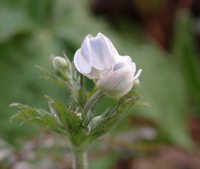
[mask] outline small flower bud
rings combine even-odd
[[[133,82],[133,87],[136,88],[140,85],[140,81],[141,80],[137,79]]]
[[[53,65],[54,69],[56,69],[58,71],[61,69],[66,69],[68,66],[68,62],[63,58],[59,56],[55,56],[52,60]]]
[[[70,74],[71,66],[71,64],[69,60],[59,56],[56,56],[52,58],[52,62],[54,69],[64,77],[67,78],[69,78]]]

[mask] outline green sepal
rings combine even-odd
[[[83,124],[87,126],[91,119],[93,115],[93,110],[96,104],[104,95],[102,91],[100,90],[95,90],[91,92],[92,94],[89,93],[87,101],[84,106],[83,110],[82,111],[83,120]]]

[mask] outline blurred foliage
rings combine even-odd
[[[122,32],[112,30],[108,24],[103,20],[94,18],[89,12],[88,1],[56,0],[0,0],[0,7],[0,95],[0,109],[1,115],[0,132],[0,136],[15,143],[16,139],[23,136],[31,136],[36,130],[30,127],[18,127],[14,124],[8,122],[12,113],[8,106],[12,101],[18,101],[38,107],[47,107],[42,96],[46,94],[64,99],[67,97],[67,93],[63,93],[63,90],[38,79],[38,74],[34,67],[35,64],[49,67],[50,62],[48,61],[51,54],[60,55],[64,52],[72,59],[74,53],[79,46],[82,40],[87,33],[94,34],[101,32],[110,37],[118,50],[120,54],[126,54],[132,56],[133,60],[137,63],[138,67],[143,69],[141,81],[140,90],[145,96],[145,101],[151,105],[151,107],[142,107],[134,108],[131,113],[131,116],[145,117],[155,122],[158,127],[160,138],[166,141],[189,148],[193,146],[193,144],[187,130],[186,121],[191,112],[189,104],[189,95],[195,102],[195,106],[200,110],[198,106],[200,102],[199,71],[199,63],[194,59],[197,59],[191,34],[187,34],[191,20],[188,14],[180,15],[177,20],[173,55],[164,52],[147,39],[144,38],[143,33],[137,26],[133,27],[126,23],[122,22]],[[104,104],[109,104],[103,101],[99,107],[100,112]],[[180,69],[176,66],[180,63]]]
[[[193,36],[192,29],[191,25],[193,24],[191,19],[187,11],[183,11],[181,12],[180,12],[176,19],[175,35],[176,35],[174,39],[174,48],[173,50],[175,55],[177,59],[177,63],[179,63],[179,67],[182,74],[187,85],[187,88],[188,100],[190,103],[190,110],[189,108],[190,113],[194,113],[199,114],[200,112],[200,75],[199,77],[200,71],[200,64],[199,57],[198,59],[199,54],[195,45],[195,42]]]

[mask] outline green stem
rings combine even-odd
[[[84,80],[85,82],[84,77],[81,73],[80,78],[80,85],[83,89],[85,87],[85,83]]]
[[[86,152],[81,150],[74,150],[74,160],[73,169],[87,169],[87,163],[86,156]]]

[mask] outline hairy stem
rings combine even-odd
[[[87,169],[87,165],[86,152],[81,150],[74,150],[74,160],[73,169]]]

